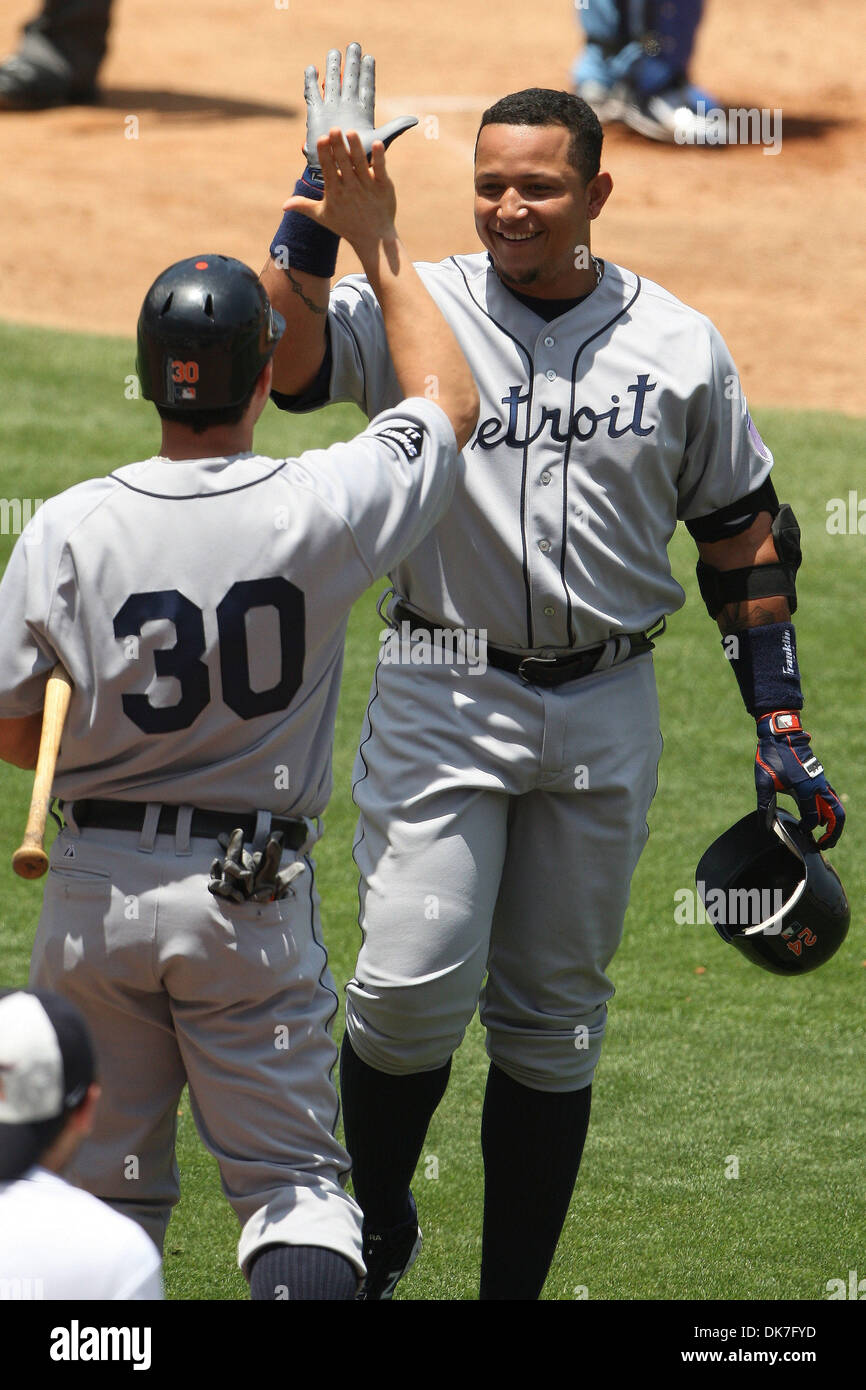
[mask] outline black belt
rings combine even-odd
[[[583,677],[593,671],[607,646],[605,641],[579,652],[550,657],[526,656],[487,645],[483,651],[488,665],[518,675],[525,683],[543,686],[554,686]],[[656,626],[651,632],[621,633],[612,635],[614,640],[628,639],[630,645],[627,660],[652,650],[655,639],[665,631],[666,619],[662,616],[661,627]],[[394,606],[391,617],[398,622],[405,622],[434,636],[443,629],[398,602]]]
[[[141,832],[143,826],[147,803],[88,799],[68,803],[76,825],[81,828],[87,827]],[[192,837],[215,839],[222,833],[230,833],[237,828],[243,829],[245,840],[252,842],[255,832],[257,815],[248,813],[216,812],[207,810],[193,809],[189,832]],[[298,850],[308,838],[309,829],[305,821],[297,819],[286,819],[274,817],[271,821],[271,833],[283,831],[283,843],[286,849]],[[171,834],[176,830],[179,806],[162,803],[156,833]]]

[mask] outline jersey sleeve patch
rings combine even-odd
[[[770,452],[765,444],[753,422],[751,415],[749,413],[748,418],[748,432],[755,447],[763,459],[769,460],[771,456]]]
[[[403,424],[390,424],[376,430],[374,435],[378,438],[384,438],[401,450],[405,456],[410,462],[418,458],[422,450],[424,441],[424,429],[420,426],[407,423]]]

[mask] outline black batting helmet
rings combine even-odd
[[[851,911],[839,877],[820,852],[813,838],[791,813],[778,809],[771,831],[757,811],[747,815],[715,841],[702,857],[696,871],[696,884],[709,918],[724,940],[732,944],[752,962],[778,975],[804,974],[820,966],[838,950],[847,935]]]
[[[137,369],[143,396],[161,406],[193,410],[214,410],[239,405],[249,393],[262,369],[270,359],[285,328],[285,319],[272,308],[266,293],[255,273],[241,261],[218,254],[203,254],[174,263],[157,278],[146,295],[138,321]]]

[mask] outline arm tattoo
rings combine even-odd
[[[327,315],[328,310],[326,306],[321,306],[317,304],[306,295],[302,286],[292,273],[291,268],[287,266],[282,266],[283,272],[290,282],[293,288],[293,292],[300,296],[303,303],[312,313],[320,315]]]
[[[777,602],[778,607],[764,607],[752,600],[730,603],[723,608],[717,616],[718,625],[723,635],[747,628],[751,628],[790,620],[790,611],[786,600],[780,598]]]

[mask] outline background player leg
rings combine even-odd
[[[622,0],[594,0],[588,5],[575,3],[575,16],[585,38],[584,47],[572,67],[572,78],[575,92],[594,107],[601,120],[614,119],[607,112],[606,106],[613,84],[625,76],[629,66],[640,53],[639,45],[632,40],[627,4]],[[631,53],[626,52],[631,44]]]
[[[712,96],[689,83],[688,72],[704,0],[594,0],[591,5],[575,7],[587,41],[572,70],[574,91],[591,105],[602,122],[621,120],[645,137],[674,142],[678,131],[690,136],[706,129],[705,111],[718,105]]]
[[[45,0],[40,14],[25,27],[17,52],[0,65],[0,109],[33,109],[95,99],[96,76],[106,51],[112,0]]]

